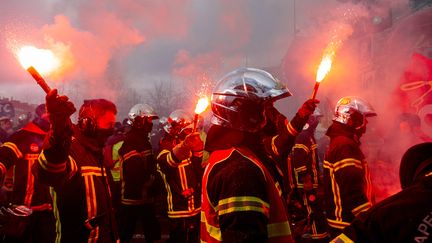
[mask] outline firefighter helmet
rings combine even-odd
[[[375,111],[371,105],[365,100],[359,97],[353,96],[347,96],[340,99],[337,103],[335,108],[335,112],[333,120],[343,124],[345,124],[355,129],[360,129],[366,126],[366,117],[371,117],[377,115]]]
[[[128,114],[129,119],[132,126],[132,127],[139,128],[145,128],[149,131],[151,131],[152,127],[152,120],[158,119],[158,116],[151,106],[150,106],[146,104],[135,104],[130,110]]]
[[[266,104],[271,103],[279,99],[292,95],[285,85],[280,82],[269,73],[263,70],[252,68],[239,68],[224,76],[216,85],[212,94],[212,112],[213,110],[212,124],[218,125],[248,132],[254,132],[262,128],[266,122],[264,111]]]
[[[186,111],[182,109],[177,109],[171,113],[167,119],[165,124],[164,126],[164,130],[169,134],[175,137],[176,137],[183,133],[190,128],[188,132],[192,131],[192,127],[191,126],[193,122],[190,114]]]
[[[148,117],[154,119],[158,119],[158,116],[151,106],[150,106],[146,104],[135,104],[130,110],[128,114],[129,119],[132,121],[137,117],[139,116],[142,117]]]

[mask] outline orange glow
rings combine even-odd
[[[320,82],[324,79],[331,69],[334,56],[335,56],[335,53],[336,45],[332,43],[329,44],[324,52],[324,54],[320,64],[317,71],[316,78],[316,82]]]
[[[200,114],[206,110],[209,105],[209,100],[207,96],[205,96],[199,99],[195,109],[195,113],[198,114]]]
[[[24,46],[18,51],[17,55],[20,62],[23,67],[27,70],[31,65],[36,69],[42,74],[48,74],[52,72],[60,66],[60,62],[58,58],[54,54],[51,50],[43,49],[39,49],[33,46]]]

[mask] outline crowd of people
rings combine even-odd
[[[222,77],[213,88],[211,104],[212,115],[210,127],[205,127],[185,109],[173,110],[166,119],[161,119],[155,110],[147,104],[135,104],[121,124],[117,120],[117,109],[114,103],[104,98],[85,100],[78,112],[78,120],[75,125],[70,118],[76,111],[75,105],[64,95],[53,89],[46,97],[46,102],[35,109],[35,118],[11,134],[2,135],[0,150],[0,177],[2,184],[0,227],[3,242],[131,242],[138,228],[143,234],[146,242],[164,242],[163,232],[167,232],[166,242],[407,242],[432,242],[432,143],[419,139],[414,146],[408,145],[400,163],[401,191],[377,203],[373,190],[373,177],[360,142],[370,118],[379,115],[368,101],[358,96],[342,96],[335,106],[332,123],[325,132],[329,141],[323,161],[319,156],[315,132],[323,113],[318,109],[319,99],[308,99],[300,106],[292,119],[285,117],[274,105],[276,101],[292,95],[287,87],[266,71],[253,68],[239,68]],[[0,118],[2,130],[6,122]]]

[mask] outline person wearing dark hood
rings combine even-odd
[[[315,138],[315,131],[320,121],[322,115],[318,107],[309,118],[301,133],[297,136],[295,144],[288,158],[289,175],[288,177],[289,191],[288,202],[290,217],[293,227],[293,234],[296,240],[312,242],[328,242],[327,224],[322,203],[322,189],[321,172],[319,165],[316,139]]]
[[[23,128],[17,131],[10,136],[0,148],[0,176],[2,183],[8,169],[13,171],[12,185],[13,189],[7,201],[11,204],[11,207],[24,206],[31,210],[32,214],[29,216],[28,223],[25,228],[19,228],[19,225],[9,225],[8,227],[20,230],[19,234],[8,235],[7,231],[4,237],[5,242],[54,242],[55,236],[54,217],[52,209],[52,202],[48,186],[45,185],[36,180],[31,172],[32,165],[36,162],[43,145],[44,139],[49,130],[50,126],[47,113],[45,111],[45,104],[41,104],[35,108],[36,116],[32,121],[25,124]]]
[[[294,144],[296,135],[300,132],[315,108],[319,100],[311,99],[305,102],[290,122],[272,106],[275,101],[291,95],[288,89],[269,73],[263,70],[252,68],[239,68],[229,73],[218,82],[213,90],[211,103],[213,112],[212,125],[209,129],[206,141],[206,149],[210,155],[202,180],[201,241],[210,242],[293,242],[284,194],[282,180],[282,173],[278,165],[282,157],[287,156]]]
[[[124,141],[118,152],[120,157],[121,165],[121,183],[122,187],[121,194],[121,201],[119,215],[119,225],[120,241],[126,243],[131,241],[134,231],[140,222],[143,229],[146,242],[150,243],[161,239],[160,225],[156,216],[154,197],[151,190],[156,177],[156,160],[154,157],[149,135],[152,130],[154,120],[159,119],[153,108],[146,104],[136,104],[130,110],[128,115],[131,125],[131,130],[126,133]]]
[[[333,122],[327,130],[326,135],[330,138],[330,142],[323,165],[323,180],[325,208],[330,236],[333,238],[340,234],[343,229],[350,224],[354,217],[367,210],[372,206],[372,188],[370,175],[367,162],[365,161],[365,157],[360,147],[360,137],[366,132],[367,118],[372,117],[377,115],[372,106],[365,100],[359,97],[351,96],[347,96],[340,99],[336,104]]]
[[[46,97],[46,105],[51,124],[51,128],[43,149],[37,161],[34,165],[33,172],[40,181],[52,187],[52,193],[54,200],[54,214],[56,218],[56,242],[116,242],[118,238],[112,208],[109,186],[110,175],[104,165],[102,149],[107,139],[113,132],[117,110],[115,104],[105,99],[97,99],[85,100],[79,111],[77,125],[72,124],[70,117],[76,110],[74,104],[68,100],[67,96],[57,95],[57,90],[53,89]]]
[[[343,233],[331,242],[352,242],[367,243],[390,242],[432,242],[432,142],[427,142],[414,145],[407,150],[402,157],[400,164],[399,172],[400,182],[402,190],[378,203],[372,207],[365,213],[355,218],[351,224],[344,229]]]

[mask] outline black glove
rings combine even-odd
[[[300,108],[297,113],[299,117],[306,121],[307,121],[310,115],[312,115],[317,106],[317,105],[320,101],[316,99],[308,99],[307,101],[303,103],[303,104]]]
[[[64,135],[71,135],[72,128],[72,124],[70,118],[70,117],[76,110],[76,109],[73,103],[69,101],[69,99],[67,96],[59,95],[57,89],[53,89],[47,94],[46,99],[46,103],[47,113],[49,114],[49,118],[53,132],[54,137],[64,137]]]

